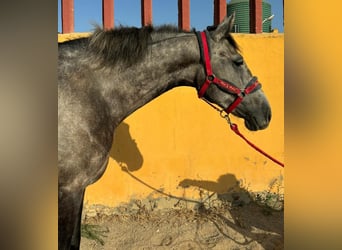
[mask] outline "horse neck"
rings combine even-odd
[[[197,71],[202,68],[200,61],[200,55],[198,43],[195,34],[176,34],[180,37],[170,37],[159,41],[155,41],[150,44],[148,48],[148,53],[143,61],[124,70],[120,70],[121,73],[114,76],[117,82],[113,86],[112,92],[108,92],[107,97],[113,116],[120,121],[139,108],[165,92],[177,86],[189,86],[196,87],[195,80]]]

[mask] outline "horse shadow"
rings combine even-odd
[[[203,194],[203,190],[212,195],[206,195],[209,200],[215,193],[217,198],[223,205],[224,209],[220,209],[201,206],[198,211],[214,224],[219,232],[225,237],[229,238],[242,246],[247,244],[252,241],[256,241],[266,249],[284,249],[284,216],[283,209],[279,210],[274,210],[256,203],[247,190],[241,187],[240,183],[233,174],[227,173],[219,177],[217,181],[186,179],[180,181],[179,186],[186,189],[192,187],[198,188]],[[245,242],[241,242],[228,234],[231,229],[240,234],[246,239]]]
[[[132,137],[129,130],[129,124],[123,122],[116,128],[114,136],[114,141],[110,152],[110,156],[120,164],[125,164],[128,170],[132,172],[138,170],[142,167],[143,163],[143,157],[138,147],[136,141]]]

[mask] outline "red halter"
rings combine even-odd
[[[210,60],[209,48],[207,38],[206,31],[196,33],[198,39],[201,55],[201,59],[204,65],[206,73],[206,77],[205,81],[202,85],[198,91],[198,97],[201,98],[203,97],[210,84],[215,84],[221,89],[226,92],[230,94],[236,95],[236,98],[225,110],[227,114],[231,113],[240,103],[246,95],[251,93],[261,88],[261,84],[258,81],[256,77],[253,77],[243,90],[237,87],[232,83],[227,82],[229,81],[218,79],[213,73],[211,65]]]

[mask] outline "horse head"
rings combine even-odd
[[[252,74],[243,58],[239,52],[238,46],[230,33],[234,24],[235,14],[225,18],[217,27],[209,27],[206,31],[197,33],[197,35],[201,49],[201,55],[204,67],[204,75],[202,69],[197,77],[198,81],[199,97],[216,104],[222,108],[227,112],[244,119],[246,127],[250,130],[254,131],[266,128],[271,120],[271,109],[268,100],[261,89],[261,85],[256,78]]]

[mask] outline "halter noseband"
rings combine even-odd
[[[196,33],[198,40],[200,49],[201,59],[204,65],[205,69],[206,77],[204,82],[198,91],[198,97],[202,99],[210,84],[214,84],[218,86],[223,91],[236,96],[235,100],[225,109],[226,113],[229,114],[238,106],[245,96],[261,88],[261,84],[258,81],[256,77],[253,77],[244,89],[240,89],[233,84],[225,80],[222,80],[216,77],[213,73],[210,60],[210,55],[207,37],[207,31],[204,31]]]

